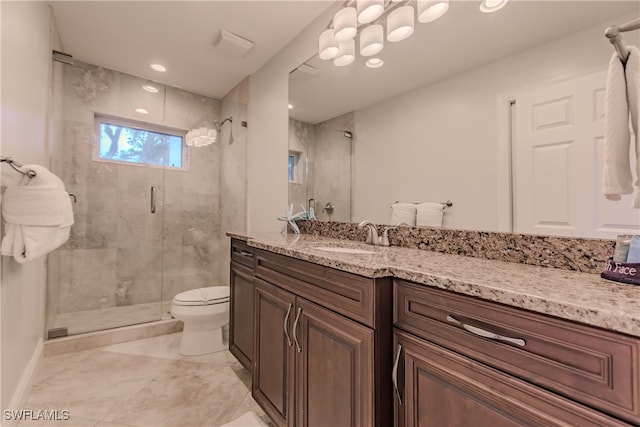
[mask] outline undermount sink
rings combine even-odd
[[[329,252],[343,253],[352,254],[371,254],[376,253],[368,250],[353,248],[340,247],[326,246],[320,246],[314,248],[316,249]]]

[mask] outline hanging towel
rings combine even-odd
[[[38,165],[25,165],[22,169],[33,169],[37,175],[33,178],[23,177],[18,185],[7,188],[2,199],[2,215],[6,222],[5,233],[0,248],[0,254],[7,256],[13,256],[19,263],[24,263],[44,255],[60,246],[68,240],[71,226],[74,222],[71,202],[62,182],[58,177],[42,166]]]
[[[630,143],[635,145],[636,171],[635,192],[632,204],[632,208],[640,208],[640,138],[638,124],[640,116],[640,50],[634,46],[630,46],[625,72],[627,87],[627,98],[631,119],[631,123],[633,131],[633,139]]]
[[[413,203],[403,203],[397,202],[391,205],[392,212],[391,217],[391,224],[394,225],[405,224],[409,226],[416,226],[416,218],[417,206]]]
[[[602,184],[602,191],[607,200],[620,200],[622,194],[629,194],[633,192],[630,153],[631,136],[629,129],[629,117],[631,111],[631,123],[637,136],[638,118],[638,102],[639,54],[638,49],[632,46],[628,48],[630,52],[627,62],[626,70],[617,53],[613,54],[609,64],[605,100],[605,129],[604,164]],[[638,155],[638,139],[635,135],[634,140],[636,158]],[[638,196],[637,188],[640,181],[636,180],[636,196]]]
[[[416,226],[421,227],[442,228],[442,224],[444,211],[445,206],[441,203],[425,202],[417,205],[417,209]]]

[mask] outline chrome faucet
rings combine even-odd
[[[374,245],[380,245],[381,243],[377,230],[376,226],[368,220],[364,220],[357,226],[360,228],[367,228],[368,232],[367,236],[366,243]]]

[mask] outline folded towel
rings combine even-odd
[[[630,105],[628,98],[629,94],[636,98],[631,98],[635,112],[632,116],[632,123],[636,122],[633,128],[637,131],[637,82],[633,82],[633,73],[638,80],[637,62],[638,58],[638,49],[631,46],[627,66],[631,69],[628,73],[632,84],[628,86],[625,76],[625,68],[616,52],[612,56],[609,65],[605,98],[604,163],[602,186],[602,191],[607,200],[620,200],[622,194],[628,194],[633,193],[629,151],[630,147],[629,115]],[[628,93],[628,90],[636,93]]]
[[[7,188],[2,198],[2,215],[6,222],[5,233],[0,248],[0,254],[8,256],[13,256],[18,262],[23,263],[44,255],[62,245],[68,240],[71,226],[74,222],[71,202],[62,182],[58,177],[42,166],[36,165],[24,165],[24,169],[33,169],[37,175],[33,178],[23,177],[17,186]]]
[[[412,203],[398,203],[400,202],[392,204],[391,224],[396,225],[403,223],[409,226],[416,226],[416,216],[417,206]]]
[[[635,208],[640,208],[640,138],[638,124],[640,117],[640,50],[634,46],[630,46],[627,62],[625,69],[625,73],[627,85],[627,97],[631,119],[631,122],[635,141],[630,142],[635,144],[636,168],[635,195],[631,206]]]
[[[445,205],[441,203],[425,202],[417,205],[416,225],[419,227],[424,227],[441,228],[442,226],[443,217]]]

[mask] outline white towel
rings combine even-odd
[[[628,101],[632,127],[635,141],[630,142],[635,144],[636,168],[635,195],[631,206],[635,208],[640,208],[640,138],[638,124],[640,119],[640,50],[634,46],[630,46],[625,72],[627,87],[627,99]]]
[[[44,255],[60,246],[68,240],[71,226],[74,222],[71,202],[62,182],[58,177],[42,166],[36,165],[24,165],[23,170],[32,169],[38,174],[33,178],[23,177],[18,185],[7,188],[2,199],[2,215],[6,222],[5,233],[0,248],[0,254],[7,256],[13,256],[19,263],[24,263]]]
[[[417,210],[416,225],[420,227],[442,228],[443,215],[445,206],[441,203],[425,202],[417,205]]]
[[[412,203],[402,203],[398,202],[393,204],[392,203],[391,225],[397,225],[403,223],[409,226],[416,226],[416,218],[417,206]]]
[[[604,166],[602,184],[602,191],[605,197],[610,200],[620,200],[622,194],[629,194],[633,192],[629,150],[630,151],[629,113],[631,109],[631,121],[635,134],[637,134],[638,122],[638,78],[640,78],[638,61],[640,60],[638,49],[633,46],[629,48],[630,54],[627,61],[627,68],[625,77],[625,69],[617,53],[613,54],[609,64],[605,100],[605,136]],[[636,135],[636,156],[639,154]],[[636,180],[636,188],[640,182]]]

